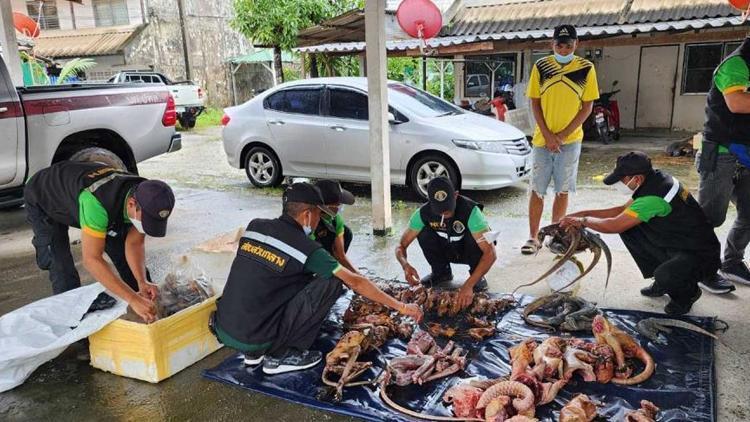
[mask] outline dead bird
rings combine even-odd
[[[612,257],[609,248],[599,235],[584,228],[572,228],[564,229],[556,223],[542,228],[539,232],[537,240],[541,243],[548,237],[552,238],[546,245],[552,252],[561,256],[549,270],[530,283],[518,286],[512,293],[523,287],[528,287],[533,285],[553,274],[558,270],[575,255],[586,250],[589,250],[595,255],[588,267],[577,277],[565,286],[557,290],[557,292],[563,291],[587,275],[594,267],[598,262],[603,252],[607,262],[607,275],[605,283],[605,290],[606,290],[611,271]]]
[[[702,334],[718,340],[717,336],[700,327],[682,320],[657,318],[647,318],[638,322],[635,329],[642,335],[646,337],[654,343],[663,345],[667,344],[667,339],[659,336],[659,332],[669,333],[673,332],[671,327],[677,328],[681,328]]]
[[[590,330],[593,319],[599,312],[595,303],[589,302],[581,298],[572,295],[568,293],[554,293],[536,299],[525,307],[522,316],[525,322],[530,325],[546,329],[551,331],[555,331],[559,329],[563,331],[586,331]],[[556,313],[552,316],[548,317],[537,315],[533,315],[537,312],[546,310]]]

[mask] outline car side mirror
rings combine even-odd
[[[388,112],[388,122],[391,124],[397,124],[401,122],[397,120],[395,116],[392,112]]]

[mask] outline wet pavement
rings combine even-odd
[[[232,420],[350,420],[258,394],[251,393],[202,379],[199,371],[214,366],[231,354],[230,350],[222,349],[171,378],[155,385],[116,376],[91,368],[88,363],[77,359],[81,348],[71,347],[64,354],[39,368],[24,385],[0,395],[0,420]],[[148,264],[157,280],[167,272],[171,256],[188,253],[214,278],[225,277],[232,254],[211,255],[190,250],[196,244],[246,224],[253,217],[276,217],[281,211],[280,189],[261,190],[251,187],[242,170],[232,169],[226,162],[218,130],[211,129],[184,137],[183,150],[140,163],[141,173],[146,177],[164,179],[176,189],[177,206],[171,219],[168,238],[148,240]],[[747,420],[750,416],[750,375],[746,369],[750,356],[750,327],[746,314],[750,288],[739,286],[734,294],[722,296],[705,295],[693,308],[696,315],[717,315],[730,324],[730,330],[716,346],[719,408],[719,420]],[[534,257],[521,256],[519,250],[527,235],[526,208],[526,184],[489,192],[464,192],[483,204],[492,227],[501,231],[497,263],[488,275],[491,291],[505,292],[540,275],[552,261],[552,255],[545,251]],[[0,315],[51,294],[47,276],[35,267],[30,229],[24,222],[23,208],[0,213]],[[349,254],[355,265],[376,271],[380,277],[404,277],[392,254],[400,234],[418,203],[406,188],[393,188],[394,235],[386,238],[373,237],[370,216],[369,186],[347,185],[357,196],[357,204],[346,208],[345,217],[355,235]],[[606,235],[605,239],[613,250],[614,260],[613,273],[608,290],[603,292],[605,269],[600,265],[583,283],[580,295],[603,306],[661,311],[666,300],[642,298],[637,290],[646,284],[618,237]],[[627,199],[601,184],[601,176],[611,169],[615,158],[632,144],[623,142],[612,146],[585,145],[580,167],[578,192],[571,199],[571,211],[587,208],[611,207]],[[669,141],[662,138],[640,140],[636,145],[652,154],[656,166],[671,172],[683,183],[695,190],[697,177],[689,158],[668,158],[659,153]],[[414,245],[409,251],[409,259],[422,275],[428,268],[418,249]],[[466,267],[453,267],[456,280],[462,280],[467,274]],[[540,284],[524,291],[530,294],[545,294],[546,287]],[[723,241],[729,228],[728,223],[717,231]],[[74,256],[80,260],[80,246],[73,245]],[[83,282],[90,282],[90,277],[82,270]],[[77,234],[71,231],[71,239],[77,239]]]

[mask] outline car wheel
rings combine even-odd
[[[431,180],[437,177],[448,177],[453,183],[458,190],[458,172],[454,165],[445,158],[439,155],[427,155],[417,160],[412,167],[410,173],[410,184],[413,191],[423,200],[427,200],[427,186]]]
[[[280,185],[283,179],[280,162],[274,153],[270,149],[260,146],[252,148],[247,154],[245,160],[245,170],[248,178],[253,185],[257,187],[274,187]]]
[[[96,162],[108,165],[120,171],[128,171],[127,167],[119,156],[107,149],[96,147],[90,147],[81,150],[73,154],[70,158],[71,161]]]

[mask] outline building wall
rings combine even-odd
[[[226,63],[228,58],[252,52],[252,45],[245,37],[230,28],[229,23],[233,12],[231,2],[219,0],[182,0],[184,6],[185,26],[191,74],[191,79],[206,91],[208,104],[215,106],[226,106],[232,103],[230,66]],[[184,80],[187,76],[183,51],[183,41],[176,0],[148,0],[148,19],[149,23],[134,39],[125,50],[125,60],[129,65],[152,66],[174,80]]]

